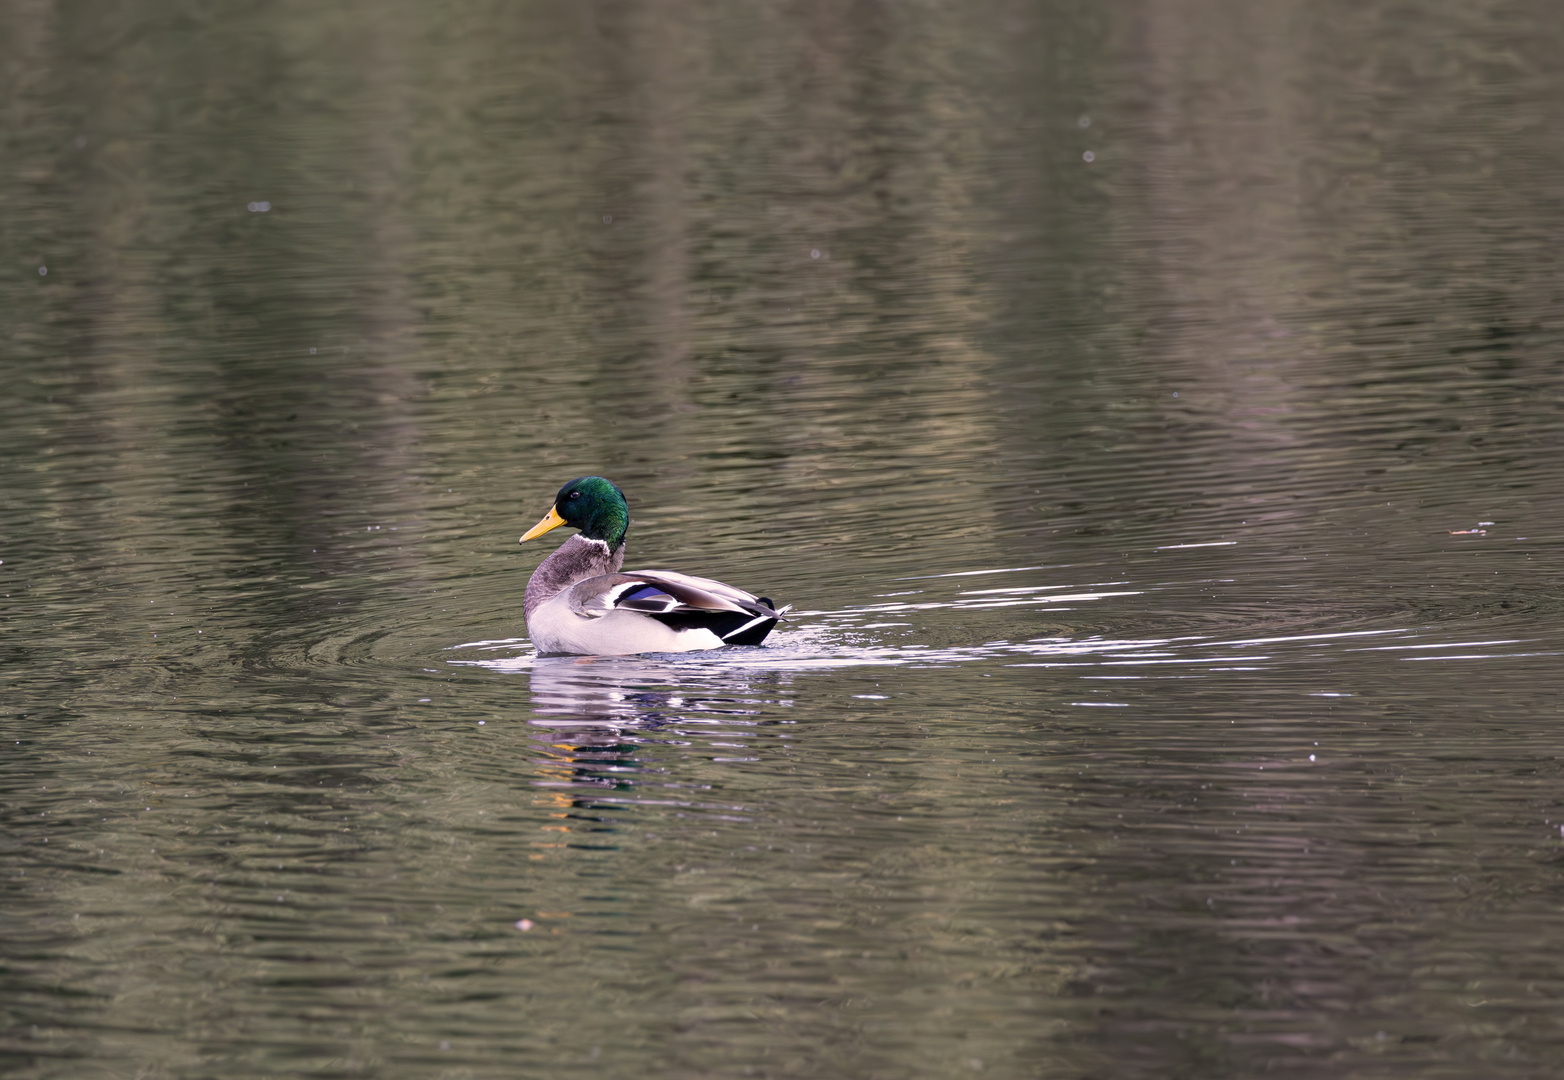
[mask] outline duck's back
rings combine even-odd
[[[780,617],[769,601],[717,581],[668,571],[620,572],[624,548],[609,551],[604,543],[577,536],[571,538],[537,568],[529,582],[524,603],[528,634],[540,652],[597,655],[704,650],[730,645],[760,645]]]

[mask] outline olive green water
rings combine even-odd
[[[5,386],[0,405],[0,1072],[20,1078],[387,1077],[1545,1077],[1564,1068],[1564,601],[1563,28],[1552,3],[1236,3],[209,5],[0,5],[0,308]],[[534,658],[519,612],[526,577],[561,534],[516,546],[564,479],[610,475],[631,498],[630,564],[715,576],[795,606],[765,648],[664,658]]]

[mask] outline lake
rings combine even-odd
[[[15,1078],[562,1077],[1548,1077],[1564,1063],[1564,592],[1563,172],[1564,26],[1550,3],[1142,3],[204,5],[156,0],[130,6],[12,3],[0,15],[4,392],[0,397],[0,1071]],[[565,480],[591,472],[617,481],[632,508],[627,565],[712,576],[793,606],[764,646],[665,657],[537,657],[520,613],[527,577],[565,531],[517,546]]]

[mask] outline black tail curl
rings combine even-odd
[[[646,612],[652,617],[676,630],[703,628],[715,633],[727,645],[760,646],[778,621],[771,600],[765,597],[756,597],[760,605],[764,605],[765,611],[751,610],[746,612],[683,609],[666,613]]]

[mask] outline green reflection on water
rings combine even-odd
[[[1548,583],[1559,514],[1559,27],[1547,5],[1146,5],[873,6],[12,7],[4,13],[0,304],[8,393],[0,397],[5,859],[0,860],[0,1058],[15,1075],[756,1075],[1247,1076],[1274,1066],[1321,1075],[1531,1074],[1555,1053],[1557,602]],[[520,589],[538,557],[513,544],[563,478],[606,473],[631,495],[633,560],[752,584],[802,612],[763,653],[690,661],[532,662],[521,641]]]

